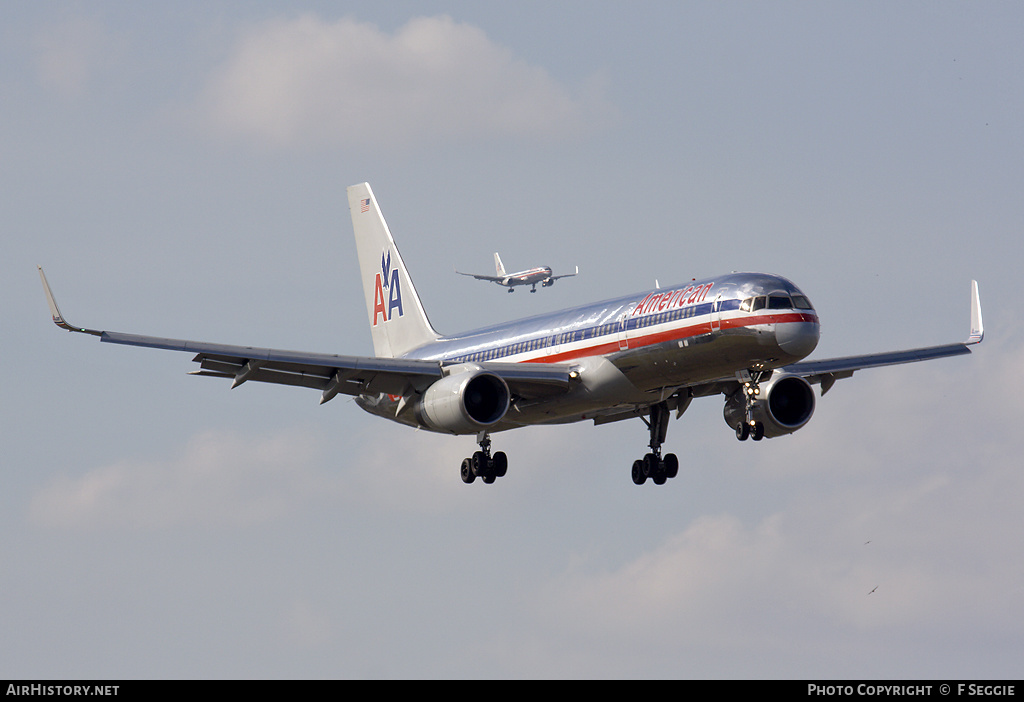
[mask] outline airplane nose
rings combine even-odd
[[[776,340],[780,348],[788,354],[798,357],[807,357],[815,348],[819,339],[819,325],[815,322],[795,322],[776,325]]]

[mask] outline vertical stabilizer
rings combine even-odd
[[[494,257],[495,260],[496,274],[499,277],[505,277],[506,273],[505,269],[497,252],[495,252]]]
[[[406,267],[368,183],[347,187],[348,198],[375,355],[379,357],[399,357],[411,350],[439,338],[430,324]]]

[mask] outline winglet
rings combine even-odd
[[[969,345],[980,343],[984,337],[984,331],[981,306],[977,280],[972,280],[971,293],[971,322],[970,335],[968,339],[965,343]]]
[[[101,331],[72,326],[65,320],[60,312],[45,275],[41,266],[37,266],[39,271],[53,322],[59,327],[66,330],[90,334],[98,336],[102,335]]]

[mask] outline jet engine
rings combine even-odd
[[[766,382],[761,383],[756,400],[753,404],[751,415],[754,422],[760,425],[754,433],[754,438],[760,438],[762,429],[764,437],[774,437],[792,433],[803,427],[810,419],[816,406],[812,387],[804,378],[794,375],[782,374],[774,376]],[[727,424],[736,430],[738,438],[746,438],[746,432],[741,433],[742,426],[747,420],[746,408],[748,402],[743,388],[727,398],[724,410],[724,417]]]
[[[424,425],[434,430],[457,434],[473,434],[487,429],[502,419],[509,408],[510,394],[506,383],[501,377],[484,371],[471,371],[467,370],[441,379],[429,386],[416,406],[416,418]]]

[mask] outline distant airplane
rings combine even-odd
[[[548,267],[540,267],[509,274],[505,270],[498,253],[496,251],[494,255],[496,271],[496,275],[492,276],[480,274],[463,273],[456,270],[458,274],[474,277],[479,280],[486,280],[507,287],[509,293],[514,292],[515,286],[524,285],[532,285],[530,292],[536,292],[538,282],[544,287],[551,287],[558,278],[571,277],[578,274],[578,266],[573,274],[552,275],[552,269]]]
[[[97,336],[104,342],[191,352],[200,368],[194,375],[230,379],[234,388],[250,380],[313,388],[321,392],[321,404],[341,393],[352,395],[363,410],[396,422],[441,433],[475,436],[480,449],[461,463],[461,479],[468,484],[480,476],[486,484],[506,474],[508,462],[505,452],[490,453],[492,433],[520,427],[591,420],[597,425],[639,417],[649,429],[649,453],[632,463],[632,481],[662,483],[678,474],[679,461],[675,454],[661,454],[671,415],[681,416],[695,397],[724,396],[724,420],[740,440],[769,438],[793,433],[808,424],[816,405],[812,385],[819,384],[823,396],[836,382],[864,369],[967,354],[984,338],[978,283],[971,281],[970,335],[964,343],[803,362],[819,342],[819,318],[806,295],[786,278],[768,274],[735,273],[632,294],[575,308],[491,326],[458,336],[441,336],[433,328],[368,183],[347,188],[374,354],[373,358],[215,344],[96,330],[70,325],[61,314],[41,268],[40,274],[54,323],[63,329]],[[556,466],[574,459],[570,456],[550,458]],[[399,454],[395,462],[412,460]]]
[[[869,595],[874,593],[878,588],[878,586],[876,586],[867,594]]]

